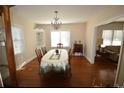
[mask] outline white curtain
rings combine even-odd
[[[39,48],[40,47],[42,46],[43,48],[44,44],[44,32],[36,32],[36,44]]]
[[[112,30],[103,30],[102,39],[103,37],[103,42],[102,46],[104,46],[111,45],[112,39]]]
[[[57,45],[60,41],[60,32],[54,31],[52,31],[51,34],[51,45],[52,47],[56,47]]]
[[[62,43],[64,47],[69,47],[70,45],[70,32],[68,31],[62,31],[61,34],[61,43]]]
[[[121,45],[121,43],[123,36],[123,31],[121,30],[114,30],[113,38],[112,45]]]
[[[15,57],[16,65],[17,68],[24,62],[25,58],[25,51],[24,38],[23,31],[21,27],[13,26],[12,27],[12,34],[13,44]]]
[[[122,37],[123,39],[123,30],[103,30],[102,39],[103,37],[103,44],[102,45],[103,47],[111,45],[116,46],[121,45]]]
[[[56,47],[58,43],[62,43],[63,45],[63,47],[69,47],[70,45],[70,32],[68,31],[52,31],[51,34],[51,45],[52,47]]]
[[[21,34],[21,30],[20,29],[16,27],[12,27],[12,35],[14,48],[14,53],[17,54],[22,52],[22,42],[21,44],[22,39]]]

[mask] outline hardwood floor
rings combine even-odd
[[[31,62],[26,65],[21,69],[17,71],[17,75],[19,87],[112,87],[113,85],[116,72],[117,63],[110,62],[110,61],[105,59],[99,58],[97,58],[95,64],[91,64],[83,57],[72,57],[71,63],[72,71],[72,76],[70,77],[65,76],[64,74],[54,73],[50,74],[51,72],[45,76],[43,78],[42,73],[40,73],[38,61],[37,59],[32,60]]]

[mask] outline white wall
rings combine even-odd
[[[15,55],[16,62],[16,66],[17,68],[21,66],[24,62],[24,61],[27,62],[31,60],[35,57],[36,57],[35,51],[36,45],[36,35],[34,30],[33,32],[34,25],[35,24],[31,21],[24,18],[25,17],[15,15],[14,11],[12,9],[10,10],[11,16],[10,15],[11,19],[11,25],[15,25],[21,27],[23,30],[24,35],[24,39],[25,49],[24,57],[23,60],[21,55]]]
[[[86,28],[86,23],[77,23],[73,24],[63,24],[59,30],[62,31],[70,31],[70,39],[71,37],[70,41],[72,45],[75,40],[77,41],[81,40],[82,43],[84,43]],[[42,25],[43,30],[44,29],[46,39],[45,37],[46,45],[46,46],[49,50],[51,47],[51,31],[53,31],[52,27],[49,25]]]

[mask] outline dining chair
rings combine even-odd
[[[71,61],[72,55],[72,48],[69,48],[68,54],[69,58],[69,63]]]
[[[36,53],[39,64],[40,64],[42,56],[41,50],[36,48],[35,50],[35,54]]]
[[[63,44],[62,43],[58,43],[57,46],[57,48],[63,48]]]
[[[41,47],[41,49],[44,56],[47,52],[47,51],[46,47]]]
[[[71,70],[71,65],[72,53],[72,48],[69,48],[68,55],[69,59],[68,57],[69,67],[69,75],[71,76],[72,75]]]

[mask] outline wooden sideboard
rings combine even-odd
[[[80,53],[80,55],[83,55],[83,44],[74,44],[73,47],[73,54],[78,53]]]

